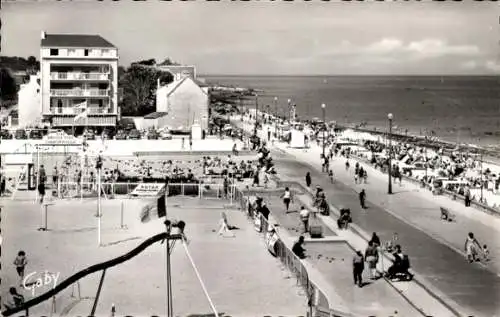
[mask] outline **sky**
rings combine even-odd
[[[152,58],[162,61],[166,56],[183,64],[196,66],[198,74],[215,75],[479,75],[500,74],[500,5],[496,2],[433,2],[429,1],[389,2],[287,2],[275,1],[233,2],[229,1],[211,2],[202,1],[188,2],[174,1],[170,2],[92,1],[7,1],[2,3],[2,54],[8,56],[39,56],[40,32],[58,33],[99,34],[119,48],[120,64],[127,66],[133,61]]]

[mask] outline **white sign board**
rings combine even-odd
[[[134,196],[147,197],[154,197],[159,196],[165,194],[165,184],[155,183],[141,183],[134,189],[130,195]]]
[[[291,136],[290,147],[295,148],[305,148],[305,134],[301,131],[294,129],[293,129],[289,132],[291,132]]]
[[[31,164],[33,163],[33,159],[32,154],[6,154],[5,157],[5,165],[22,165]]]

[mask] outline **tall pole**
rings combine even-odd
[[[480,150],[481,151],[480,158],[480,183],[481,187],[480,196],[480,201],[482,204],[483,200],[483,186],[484,188],[483,181],[483,152],[484,151]]]
[[[101,209],[101,169],[99,168],[97,169],[98,179],[98,213],[97,211],[98,217],[98,246],[101,246],[101,216],[102,218]]]
[[[276,138],[277,136],[277,123],[278,113],[277,109],[278,97],[274,97],[274,104],[275,108],[274,115],[275,134]]]
[[[425,143],[424,147],[425,153],[425,165],[424,163],[425,171],[425,179],[427,183],[428,172],[427,169],[428,171],[427,154],[427,149],[428,143],[427,134],[425,137]]]
[[[289,99],[287,100],[288,108],[288,122],[290,125],[291,121],[291,99]]]
[[[256,94],[255,97],[256,97],[255,100],[255,122],[254,131],[254,135],[257,136],[257,132],[258,118],[258,94]]]
[[[388,194],[392,194],[392,123],[393,117],[392,113],[388,113],[389,127],[389,154],[388,181]]]
[[[322,149],[322,153],[324,159],[325,157],[325,135],[326,125],[325,118],[326,104],[323,103],[321,106],[322,107],[323,125],[322,134],[323,132]]]

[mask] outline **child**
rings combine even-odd
[[[16,270],[20,278],[20,285],[22,285],[22,281],[24,277],[25,268],[27,264],[27,261],[25,252],[21,250],[22,251],[19,251],[17,256],[14,261],[14,265],[16,266]]]
[[[483,248],[483,253],[484,259],[486,262],[489,261],[489,255],[490,253],[486,244],[484,244],[482,250]]]

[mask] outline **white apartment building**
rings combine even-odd
[[[87,126],[95,128],[114,127],[117,121],[118,113],[118,51],[116,47],[99,35],[49,34],[42,32],[41,37],[40,65],[41,85],[41,109],[44,120],[49,121],[52,127],[61,128],[66,128]],[[75,122],[75,118],[84,111],[89,115],[85,116],[79,116]]]

